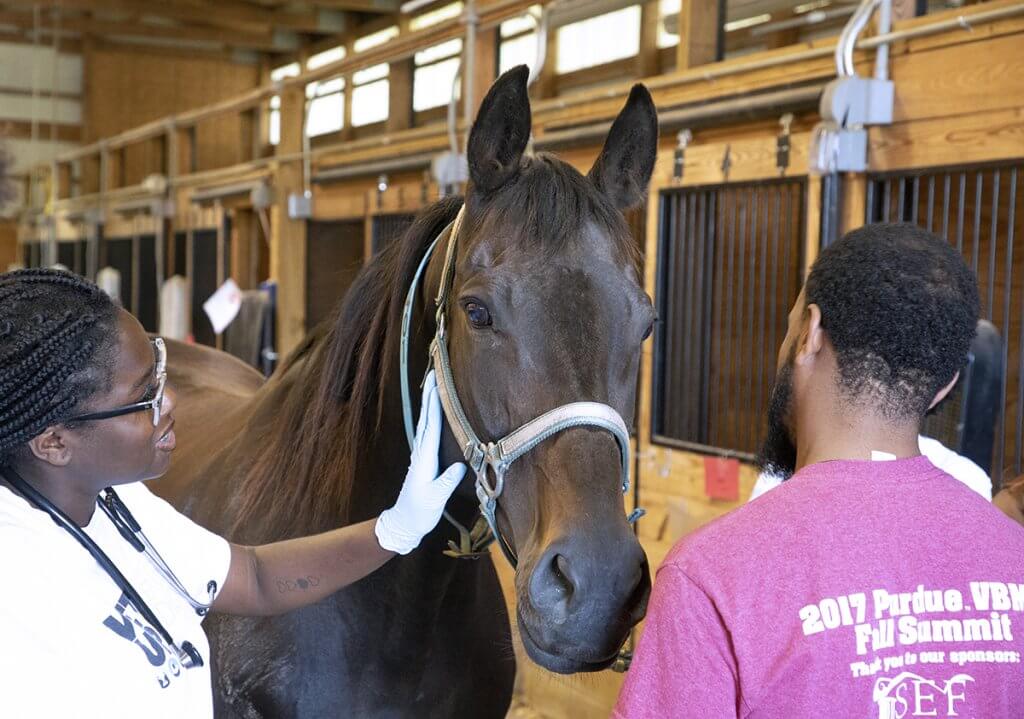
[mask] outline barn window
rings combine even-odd
[[[344,59],[346,55],[346,51],[345,47],[340,45],[328,49],[310,56],[307,60],[306,64],[307,70],[315,70],[327,65]]]
[[[536,59],[537,47],[537,22],[532,14],[527,14],[503,22],[500,27],[499,68],[499,72],[502,73],[516,66],[524,64],[532,69]],[[539,6],[534,6],[530,12],[539,15],[540,11]]]
[[[639,52],[641,8],[638,4],[615,11],[570,24],[558,29],[558,47],[556,67],[557,73],[563,74],[635,56]]]
[[[658,49],[662,49],[673,46],[678,45],[679,41],[678,28],[677,24],[675,28],[676,32],[670,33],[666,28],[666,18],[673,16],[678,20],[678,15],[680,8],[680,4],[679,0],[659,0],[658,25],[658,31],[656,44]]]
[[[353,44],[353,48],[356,53],[363,52],[377,46],[381,45],[399,35],[399,27],[397,26],[391,26],[371,34],[356,39]]]
[[[448,104],[451,98],[453,85],[459,69],[462,39],[454,39],[417,52],[414,57],[413,110],[417,112]]]
[[[662,192],[659,201],[659,234],[656,299],[660,319],[655,334],[655,350],[652,431],[654,442],[691,450],[753,459],[763,440],[766,412],[776,371],[776,354],[787,328],[787,314],[800,289],[805,183],[801,178],[687,188]]]
[[[281,121],[280,116],[281,100],[279,95],[274,95],[269,99],[268,124],[268,140],[271,145],[277,145],[280,141],[280,133]],[[290,77],[299,76],[301,69],[298,62],[294,62],[271,70],[270,78],[274,83]]]
[[[345,82],[343,77],[336,77],[328,80],[309,83],[306,87],[306,94],[309,101],[307,123],[307,132],[311,137],[339,131],[344,125]]]
[[[351,112],[352,126],[358,127],[384,121],[389,115],[389,66],[386,62],[355,72],[353,76],[352,105]]]
[[[440,23],[447,20],[457,17],[462,13],[465,5],[461,2],[454,2],[431,11],[419,15],[411,19],[409,23],[409,27],[411,31],[417,31]]]

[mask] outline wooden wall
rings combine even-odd
[[[19,260],[18,255],[17,232],[17,222],[13,220],[0,219],[0,273],[4,273],[9,265]]]
[[[107,44],[86,43],[83,48],[85,75],[84,142],[89,143],[166,116],[214,103],[245,92],[259,84],[259,67],[254,64],[245,64],[218,57]],[[197,132],[198,170],[227,166],[247,159],[252,137],[243,131],[244,122],[241,116],[227,115],[200,125]],[[124,152],[124,185],[138,184],[148,172],[157,171],[162,144],[154,141],[132,145]]]

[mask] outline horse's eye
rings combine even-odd
[[[492,325],[491,315],[486,307],[476,302],[468,302],[464,307],[470,322],[474,327],[481,328]]]

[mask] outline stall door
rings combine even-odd
[[[133,265],[133,255],[132,250],[133,238],[106,238],[103,242],[103,255],[101,259],[101,268],[109,266],[119,271],[121,279],[119,301],[123,307],[134,314],[135,308],[133,303],[132,290],[134,280]]]
[[[216,335],[202,305],[218,288],[217,247],[217,233],[215,229],[195,230],[192,234],[192,266],[189,275],[192,293],[191,299],[192,331],[195,342],[209,346],[216,346]]]
[[[306,296],[306,327],[311,329],[327,318],[347,293],[363,264],[364,223],[362,219],[350,221],[309,221],[307,227]]]
[[[155,333],[158,329],[158,300],[159,290],[157,274],[156,249],[156,235],[140,235],[136,240],[135,248],[137,253],[136,266],[137,271],[135,292],[136,298],[134,313],[147,332]]]
[[[401,237],[412,224],[416,216],[413,212],[396,214],[377,215],[372,218],[372,251],[375,256],[393,242]]]

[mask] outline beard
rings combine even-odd
[[[790,478],[795,472],[797,455],[796,447],[792,439],[791,433],[787,425],[791,412],[792,395],[793,357],[778,372],[773,388],[768,409],[768,424],[767,433],[757,459],[757,463],[762,473],[770,474],[778,477],[784,481]]]

